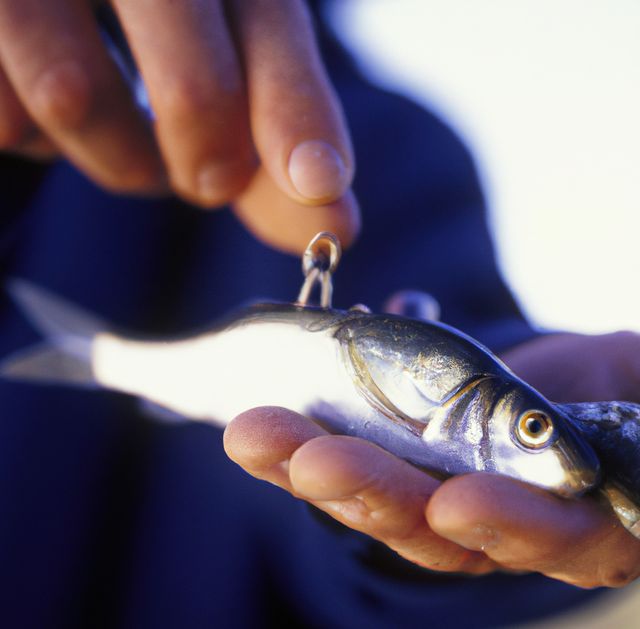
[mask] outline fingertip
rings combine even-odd
[[[342,247],[346,249],[356,240],[361,228],[361,218],[358,203],[351,189],[335,202],[327,205],[311,207],[300,204],[289,197],[277,186],[264,168],[260,168],[249,186],[233,205],[234,212],[255,237],[271,246],[291,254],[298,255],[302,253],[313,236],[321,231],[329,231],[335,234],[340,240]]]
[[[223,443],[225,451],[231,459],[246,469],[256,469],[267,468],[288,459],[298,447],[310,439],[327,433],[311,420],[288,409],[277,407],[258,407],[242,413],[229,423],[224,432]]]

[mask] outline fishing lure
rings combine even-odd
[[[442,477],[476,471],[497,472],[544,488],[566,497],[576,497],[601,485],[601,462],[594,449],[603,456],[606,495],[623,523],[635,534],[640,515],[635,487],[640,487],[640,473],[611,472],[618,462],[604,455],[600,429],[602,410],[615,414],[615,406],[557,405],[550,402],[511,372],[502,362],[470,337],[442,323],[385,314],[373,314],[361,304],[346,311],[331,308],[332,278],[340,257],[340,245],[334,236],[323,231],[312,240],[302,258],[305,280],[296,304],[265,303],[246,308],[202,334],[180,340],[152,342],[118,334],[96,318],[23,281],[13,281],[9,292],[31,322],[45,337],[44,343],[7,358],[0,369],[5,377],[101,387],[128,393],[185,417],[224,425],[247,408],[266,405],[283,406],[316,419],[336,432],[365,438],[410,462]],[[638,410],[627,406],[629,423],[637,427]],[[320,306],[309,305],[316,285],[320,293]]]

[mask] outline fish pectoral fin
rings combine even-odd
[[[371,369],[360,357],[354,348],[350,346],[349,351],[350,363],[353,370],[354,379],[360,392],[370,405],[394,422],[406,428],[416,435],[421,436],[425,428],[426,421],[412,417],[400,409],[381,388],[377,381],[384,381],[383,370]],[[413,386],[413,397],[419,396],[425,404],[421,417],[433,406],[433,402],[424,398],[415,386]],[[401,393],[396,390],[396,394]]]

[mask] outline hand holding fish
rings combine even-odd
[[[381,541],[407,559],[431,570],[479,575],[501,569],[536,572],[582,587],[619,587],[627,584],[640,574],[640,542],[632,537],[606,507],[591,498],[567,500],[535,487],[504,476],[480,473],[459,476],[441,482],[369,442],[357,438],[331,435],[311,420],[285,409],[264,407],[251,410],[236,418],[225,431],[225,447],[229,456],[253,476],[270,482],[309,502],[342,523]]]
[[[534,570],[583,587],[624,585],[640,574],[640,405],[629,402],[554,403],[545,398],[481,345],[463,333],[438,322],[371,312],[360,304],[346,311],[331,308],[332,276],[340,256],[340,246],[333,234],[320,233],[310,242],[303,256],[304,282],[296,304],[265,303],[249,307],[202,334],[172,342],[135,340],[109,330],[108,324],[23,281],[13,281],[8,287],[17,305],[47,340],[4,359],[0,371],[7,378],[103,387],[132,394],[183,417],[228,425],[224,443],[229,456],[253,475],[275,483],[333,515],[339,521],[379,539],[411,561],[438,570],[480,574],[497,569]],[[570,398],[616,397],[637,386],[634,369],[639,342],[635,335],[600,337],[557,335],[522,345],[507,356],[513,366],[533,378],[550,370],[558,384],[560,373],[572,386]],[[617,386],[596,390],[593,383],[608,383],[597,369],[604,365]],[[314,285],[321,287],[321,308],[307,302]],[[597,490],[606,500],[586,495]]]
[[[332,435],[306,417],[281,408],[258,408],[239,415],[225,431],[225,448],[230,457],[255,477],[267,480],[306,500],[348,526],[380,540],[408,560],[433,570],[481,574],[500,569],[538,572],[575,585],[587,587],[626,585],[640,574],[640,541],[631,537],[608,507],[591,497],[567,501],[539,488],[507,477],[483,473],[460,475],[442,483],[375,445],[357,438]],[[640,402],[640,335],[627,332],[598,336],[559,334],[541,337],[509,351],[504,358],[515,371],[556,401],[626,399]],[[620,449],[625,439],[612,440],[610,434],[599,435],[605,414],[615,415],[614,406],[602,403],[566,405],[583,430],[593,410],[593,443],[606,445],[599,453],[610,472],[623,466],[607,454],[625,460],[632,473],[619,477],[635,486],[636,439],[627,452]]]
[[[111,1],[144,81],[153,114],[153,126],[137,105],[121,69],[127,57],[110,48],[91,7],[108,3],[84,0],[0,0],[0,150],[40,158],[62,154],[100,185],[117,192],[155,194],[170,190],[205,208],[232,202],[239,217],[258,237],[284,250],[299,251],[319,228],[332,228],[348,244],[358,229],[358,211],[350,188],[354,158],[341,110],[320,60],[304,0],[268,1],[185,0],[180,2],[125,0]],[[313,213],[300,210],[309,205],[318,206]]]

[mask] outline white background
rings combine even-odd
[[[629,0],[337,0],[333,12],[339,34],[359,56],[369,76],[377,82],[402,91],[442,115],[471,148],[479,167],[490,207],[492,224],[502,271],[531,321],[546,327],[595,332],[624,328],[640,330],[640,1]]]

